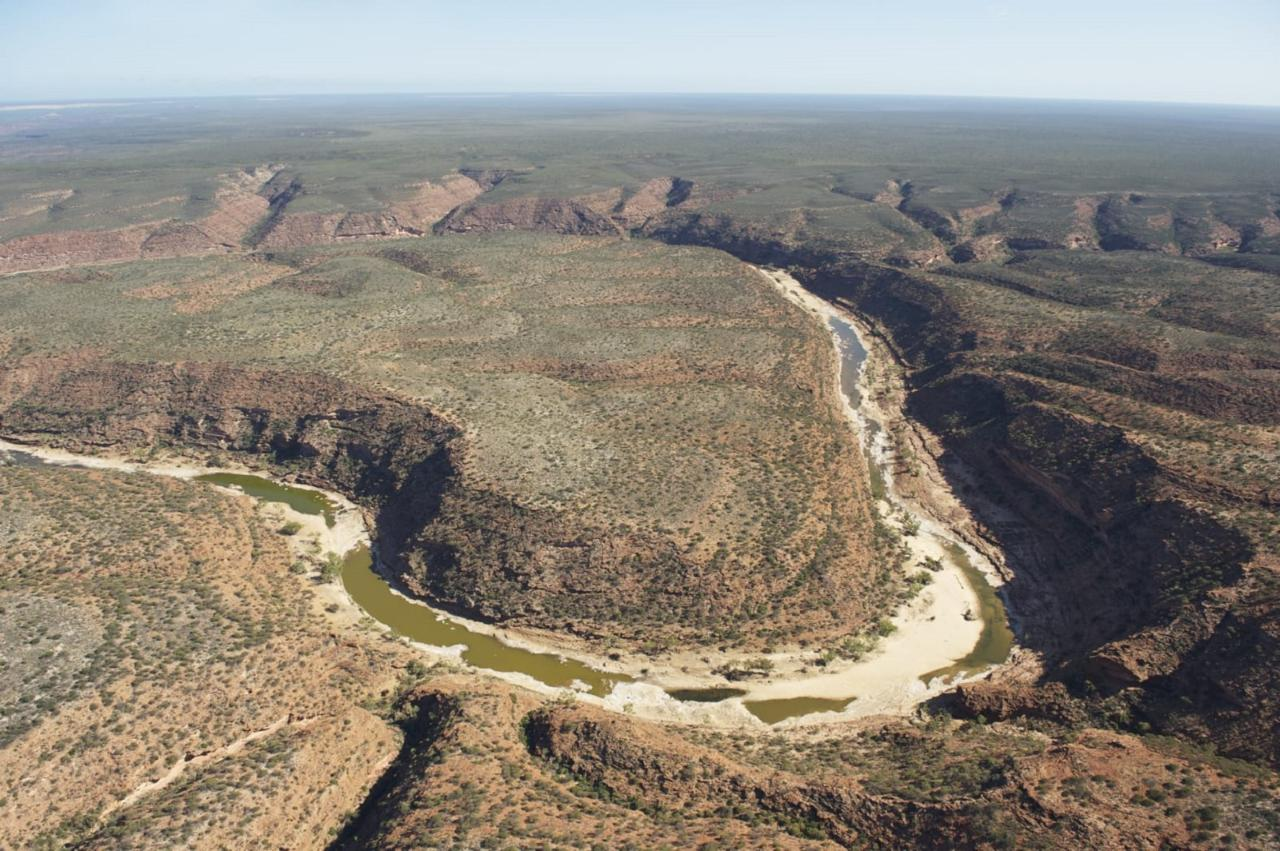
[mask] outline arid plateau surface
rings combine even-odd
[[[1280,848],[1280,112],[1226,108],[869,98],[418,98],[404,97],[191,100],[0,113],[0,848]]]

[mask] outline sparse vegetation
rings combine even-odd
[[[873,514],[890,476],[906,490],[934,487],[938,472],[980,516],[970,543],[1004,547],[1012,575],[1005,591],[1024,628],[1019,677],[1044,660],[1036,685],[981,682],[966,722],[942,714],[766,734],[646,726],[634,701],[618,714],[422,664],[403,643],[348,620],[331,589],[342,563],[306,546],[303,526],[266,520],[239,500],[197,485],[96,471],[0,468],[0,844],[37,847],[424,847],[737,848],[898,847],[918,841],[972,848],[1271,847],[1278,841],[1275,648],[1280,310],[1280,134],[1273,114],[1168,109],[831,100],[767,109],[742,101],[610,106],[513,100],[487,105],[406,102],[125,104],[106,118],[102,109],[0,113],[0,429],[144,457],[202,440],[212,462],[236,462],[251,448],[300,481],[344,481],[375,515],[391,505],[438,523],[402,545],[407,578],[459,608],[575,634],[618,655],[710,646],[763,654],[804,644],[820,664],[872,653],[904,601],[941,591],[939,559],[912,560],[907,540],[925,535],[913,517]],[[938,440],[886,425],[893,465],[869,465],[834,407],[826,333],[718,248],[797,271],[812,288],[858,312],[896,357],[872,367],[901,379],[908,409]],[[199,368],[270,372],[270,392],[246,405],[196,381]],[[460,436],[438,468],[399,456],[456,430]],[[444,418],[425,439],[403,418],[371,416],[391,404]],[[719,670],[729,679],[767,679],[774,664],[764,655]],[[281,412],[271,401],[292,390],[324,402]],[[118,366],[116,392],[93,398],[96,377]],[[422,474],[394,500],[369,496]],[[131,404],[173,391],[141,417]],[[175,779],[124,802],[177,765]]]

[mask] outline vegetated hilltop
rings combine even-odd
[[[885,613],[898,582],[892,559],[875,551],[862,456],[837,407],[830,342],[817,324],[781,298],[761,276],[721,253],[646,243],[515,235],[357,244],[244,259],[212,258],[100,266],[79,281],[64,271],[10,277],[5,283],[8,342],[0,419],[7,433],[103,447],[156,445],[253,452],[378,507],[382,550],[411,587],[444,605],[485,618],[626,640],[655,649],[681,641],[763,644],[800,638],[833,642]]]

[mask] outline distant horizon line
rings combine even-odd
[[[94,108],[207,100],[250,100],[263,101],[318,98],[366,98],[383,97],[468,98],[595,97],[608,98],[649,97],[801,98],[846,98],[979,101],[1195,107],[1280,110],[1280,103],[1262,103],[1161,100],[1133,98],[1103,98],[1015,95],[855,92],[662,91],[484,90],[435,91],[371,90],[357,91],[254,93],[235,92],[215,94],[165,95],[127,95],[103,97],[0,99],[0,111],[16,111],[48,109]]]

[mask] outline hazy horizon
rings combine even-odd
[[[58,108],[162,105],[187,101],[244,100],[262,102],[297,100],[399,98],[432,100],[533,100],[539,98],[639,100],[646,98],[669,100],[706,98],[780,100],[794,99],[929,102],[935,106],[948,103],[1000,105],[1035,104],[1071,106],[1139,106],[1179,108],[1238,109],[1263,112],[1280,111],[1280,104],[1198,101],[1016,96],[1012,95],[974,95],[886,92],[802,92],[664,91],[576,92],[572,91],[452,91],[347,91],[281,92],[267,95],[248,92],[102,97],[60,97],[17,99],[0,99],[0,111],[19,111]]]
[[[1279,4],[1258,0],[1143,0],[1122,4],[1085,0],[1068,9],[1052,3],[981,2],[966,7],[930,0],[906,10],[888,10],[869,3],[799,2],[680,3],[658,0],[643,7],[605,8],[575,0],[538,8],[506,0],[473,6],[464,13],[440,3],[369,0],[356,11],[344,3],[283,0],[269,9],[241,0],[200,7],[136,0],[105,0],[92,4],[7,0],[0,46],[0,103],[193,97],[421,94],[574,94],[611,95],[703,94],[946,97],[1257,106],[1280,106]]]

